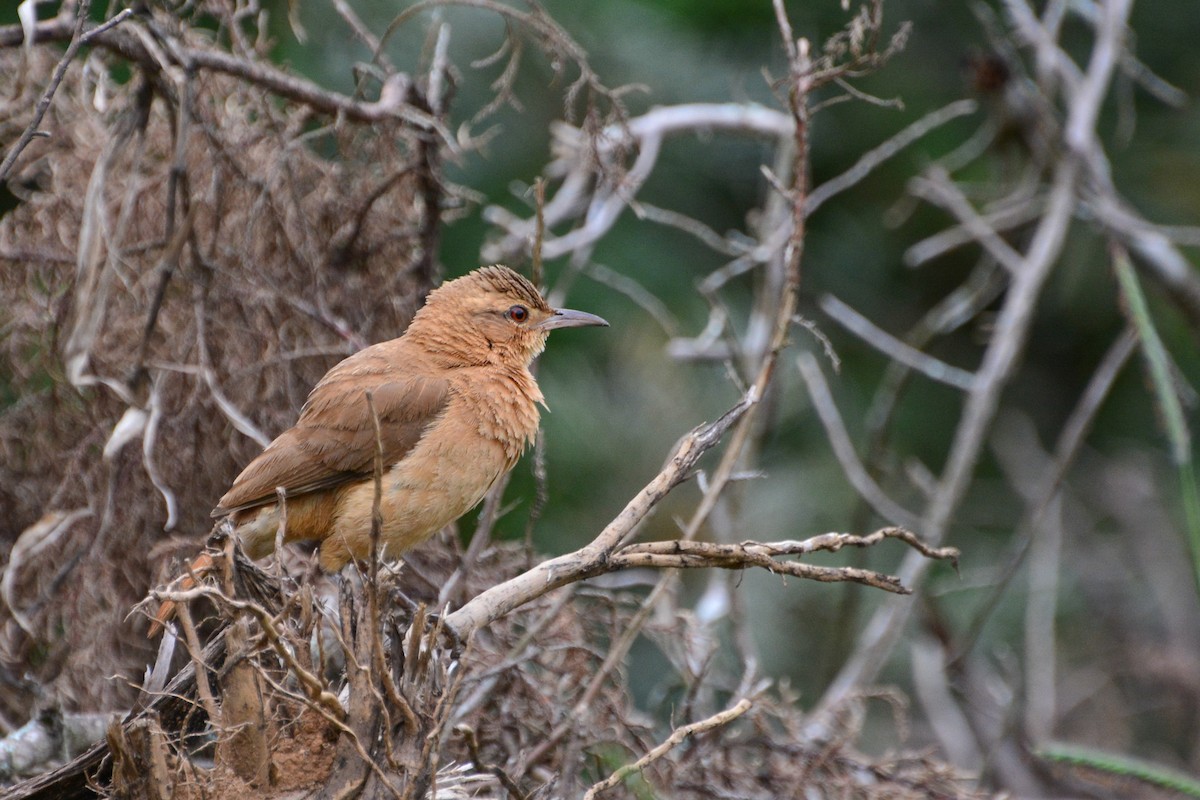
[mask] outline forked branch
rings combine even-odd
[[[891,526],[864,537],[838,533],[825,534],[802,541],[785,541],[770,543],[749,541],[734,545],[680,540],[626,544],[644,520],[670,490],[689,477],[700,457],[757,402],[757,390],[752,387],[741,401],[715,422],[698,427],[682,438],[664,467],[627,505],[593,542],[578,551],[548,560],[515,577],[486,590],[446,617],[446,625],[465,641],[473,632],[519,607],[555,589],[599,575],[637,567],[668,569],[701,568],[743,569],[757,567],[776,573],[826,582],[856,582],[897,593],[910,592],[897,577],[854,567],[823,567],[800,562],[779,560],[781,556],[807,554],[819,551],[833,552],[847,546],[866,547],[890,538],[901,540],[926,557],[957,562],[958,551],[953,548],[929,548],[908,530]]]

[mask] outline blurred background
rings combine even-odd
[[[1200,606],[1179,475],[1143,359],[1137,353],[1120,372],[1049,514],[1057,546],[1004,572],[1025,545],[1029,483],[1036,487],[1060,432],[1105,353],[1127,324],[1106,244],[1081,209],[1039,302],[1026,350],[946,542],[962,550],[960,573],[940,563],[927,574],[904,637],[878,680],[912,699],[913,743],[938,742],[957,723],[937,722],[938,688],[921,679],[927,660],[968,652],[974,673],[946,687],[969,705],[981,691],[1009,733],[1022,729],[1030,684],[1051,685],[1052,713],[1038,727],[1048,738],[1143,758],[1192,773],[1200,772]],[[816,353],[860,457],[868,450],[868,416],[889,360],[822,311],[821,299],[831,294],[900,339],[978,267],[981,249],[972,243],[913,266],[911,247],[953,224],[948,214],[908,192],[914,175],[963,146],[990,120],[1003,132],[954,176],[978,208],[1001,197],[1030,172],[1027,142],[1004,134],[1006,111],[982,75],[999,39],[1017,52],[1000,4],[890,0],[884,6],[884,35],[912,25],[903,49],[854,87],[889,103],[853,99],[820,108],[811,126],[811,184],[818,187],[914,121],[960,98],[975,98],[980,110],[936,128],[825,204],[808,220],[799,313],[827,336],[841,364],[835,373],[818,339],[803,326],[793,329],[750,468],[757,476],[738,484],[730,513],[735,540],[800,539],[827,531],[867,533],[891,521],[865,510],[835,457],[795,364],[800,350]],[[697,285],[729,260],[687,233],[626,211],[578,271],[559,258],[546,263],[547,280],[568,305],[605,316],[610,330],[556,333],[540,362],[539,377],[551,411],[544,415],[548,500],[531,532],[539,551],[560,554],[588,542],[655,473],[679,436],[728,409],[740,395],[722,362],[674,358],[671,343],[700,335],[711,312]],[[444,278],[478,267],[497,230],[484,219],[489,205],[531,217],[534,183],[552,159],[552,125],[564,117],[564,83],[544,54],[529,46],[516,77],[513,102],[479,123],[473,116],[491,101],[506,59],[491,60],[511,24],[482,8],[425,8],[393,33],[385,51],[398,70],[421,74],[429,64],[431,21],[449,22],[448,56],[455,69],[447,125],[488,138],[444,163],[446,179],[464,188],[445,211],[439,255]],[[621,96],[631,118],[662,104],[736,102],[784,108],[771,83],[787,70],[771,4],[744,0],[544,0],[545,11],[581,46],[604,85],[634,87]],[[1182,250],[1194,265],[1200,237],[1200,17],[1192,0],[1144,0],[1133,7],[1131,46],[1144,67],[1180,91],[1182,102],[1165,102],[1122,73],[1104,105],[1097,131],[1112,163],[1112,181],[1132,207],[1156,224],[1182,227]],[[788,682],[807,706],[824,693],[881,597],[863,586],[815,584],[747,572],[733,579],[765,673]],[[773,164],[774,144],[759,138],[715,132],[669,138],[638,200],[688,215],[721,235],[748,230],[772,190],[761,168]],[[928,479],[941,473],[962,410],[962,392],[917,376],[902,391],[877,464],[882,485],[909,509],[921,509]],[[276,60],[330,89],[354,91],[354,68],[372,56],[331,6],[267,1]],[[1164,294],[1146,283],[1151,316],[1173,360],[1173,377],[1191,429],[1195,430],[1200,329]],[[972,371],[985,353],[1002,293],[983,312],[930,346],[931,355]],[[628,670],[639,701],[661,714],[671,713],[666,657],[649,639],[635,648]],[[818,44],[844,27],[854,13],[831,1],[785,4],[796,34]],[[514,474],[499,535],[521,539],[537,492],[530,458]],[[643,539],[673,539],[700,494],[694,481],[675,492],[641,533]],[[1091,50],[1093,3],[1078,0],[1062,31],[1064,46],[1083,67]],[[750,270],[719,292],[735,332],[747,325],[760,275]],[[1031,657],[1031,584],[1049,592],[1053,651]],[[369,31],[384,32],[405,3],[362,0],[350,3]],[[885,750],[897,741],[890,708],[880,702],[872,709],[864,747]],[[898,545],[818,560],[893,570],[904,554]],[[684,578],[689,599],[701,597],[709,577],[697,573]],[[1026,250],[1031,223],[1005,232],[1013,247]],[[829,85],[815,102],[844,93]],[[637,284],[643,302],[614,276]]]
[[[1142,361],[1132,360],[1121,373],[1067,482],[1061,501],[1055,676],[1061,702],[1053,727],[1056,737],[1200,768],[1200,620],[1177,479]],[[817,300],[830,293],[899,337],[975,268],[980,248],[965,246],[914,268],[905,264],[909,247],[948,226],[948,215],[907,195],[906,183],[925,166],[961,146],[997,106],[977,84],[978,61],[993,51],[986,28],[1005,31],[1001,5],[898,1],[885,4],[886,32],[912,24],[904,51],[856,87],[894,102],[889,108],[857,100],[824,107],[812,121],[812,184],[820,185],[914,120],[960,97],[980,98],[981,112],[939,127],[811,217],[804,258],[801,313],[830,337],[842,369],[831,377],[836,402],[862,452],[865,417],[887,359],[822,314]],[[557,335],[540,365],[551,413],[545,418],[550,500],[533,532],[539,549],[557,554],[586,542],[658,468],[673,441],[699,420],[712,419],[737,398],[721,364],[681,362],[667,353],[671,336],[697,336],[709,313],[696,285],[728,259],[687,234],[626,212],[593,252],[593,261],[637,282],[663,304],[659,320],[619,291],[584,276],[570,284],[569,304],[604,315],[613,326],[599,335]],[[975,648],[1017,702],[1026,676],[1020,675],[1028,588],[1024,567],[983,624],[976,618],[1018,541],[1023,504],[1012,488],[1013,470],[1037,471],[1108,345],[1126,325],[1103,238],[1078,219],[1040,302],[1024,363],[1004,398],[1000,421],[948,540],[963,551],[961,577],[945,566],[934,569],[915,629],[945,626],[952,639],[981,624]],[[549,1],[543,6],[581,45],[607,86],[638,85],[623,97],[632,116],[658,105],[699,102],[779,103],[767,78],[785,73],[781,44],[770,4],[734,1],[618,0],[585,4]],[[1168,105],[1120,76],[1097,127],[1111,157],[1114,182],[1136,210],[1163,225],[1195,225],[1200,218],[1200,53],[1191,44],[1200,31],[1200,18],[1190,2],[1141,2],[1131,15],[1134,49],[1146,67],[1188,95],[1182,106]],[[785,359],[758,461],[763,476],[742,486],[739,538],[799,538],[829,530],[865,532],[881,520],[864,516],[814,415],[790,353]],[[821,693],[879,596],[864,588],[797,583],[749,573],[740,581],[766,672],[790,680],[810,702]],[[670,139],[638,199],[687,214],[721,234],[744,229],[770,190],[759,168],[773,157],[769,142],[715,133]],[[533,182],[550,158],[550,124],[563,116],[561,93],[545,60],[535,54],[525,60],[515,88],[520,103],[487,120],[495,134],[483,148],[447,165],[447,175],[492,203],[529,217]],[[942,467],[962,404],[958,391],[917,378],[901,396],[886,450],[897,498],[919,507],[919,490],[901,474],[918,463],[936,474]],[[350,90],[352,64],[369,56],[331,11],[313,3],[297,12],[309,41],[297,43],[281,12],[274,15],[280,58],[325,85]],[[461,69],[450,116],[454,128],[490,100],[498,67],[468,68],[498,49],[505,23],[473,8],[437,11],[452,26],[451,59]],[[977,202],[997,197],[1022,169],[1021,144],[1001,138],[959,175]],[[474,268],[490,232],[478,205],[467,205],[445,228],[440,254],[447,277]],[[1170,303],[1151,293],[1151,310],[1184,385],[1193,387],[1200,374],[1197,331]],[[819,43],[845,25],[851,14],[834,2],[786,4],[797,35]],[[990,332],[987,312],[933,346],[937,357],[968,370],[977,366]],[[428,29],[414,22],[394,36],[388,52],[400,68],[419,69]],[[534,489],[530,469],[521,467],[509,493],[518,504],[500,525],[509,536],[521,536]],[[670,538],[679,532],[671,509],[685,509],[697,496],[695,486],[682,488],[645,531],[645,538]],[[745,325],[755,279],[753,273],[724,287],[735,325]],[[1074,15],[1062,32],[1068,49],[1085,65],[1092,32]],[[912,692],[910,649],[901,646],[883,678]],[[361,3],[357,9],[371,30],[383,30],[397,10],[392,4]],[[632,679],[649,698],[657,672],[634,663]],[[887,569],[900,555],[878,547],[869,563]],[[811,335],[797,328],[794,349],[821,350]],[[706,579],[692,574],[688,582],[697,593]],[[648,646],[637,655],[651,664],[657,656]],[[552,284],[563,260],[546,265]]]

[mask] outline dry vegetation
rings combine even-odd
[[[208,587],[192,591],[216,599],[201,622],[181,614],[187,667],[168,685],[175,638],[167,637],[154,670],[139,674],[154,657],[141,615],[127,612],[206,528],[206,511],[238,465],[287,422],[308,388],[334,357],[399,331],[436,275],[434,252],[444,194],[437,167],[444,129],[431,109],[441,108],[445,65],[435,63],[420,81],[386,78],[375,102],[328,94],[271,68],[244,15],[215,4],[182,17],[110,11],[109,25],[84,32],[68,3],[56,18],[37,22],[39,40],[79,42],[87,35],[90,48],[17,47],[19,30],[6,30],[3,72],[16,77],[2,109],[7,177],[17,204],[3,219],[4,361],[14,368],[6,389],[18,399],[3,414],[5,521],[3,723],[11,731],[38,708],[67,711],[141,707],[78,761],[17,793],[87,792],[85,780],[118,796],[239,796],[252,787],[283,796],[303,791],[422,794],[525,795],[541,786],[566,797],[653,747],[655,724],[632,708],[610,645],[628,635],[639,604],[633,595],[601,592],[523,596],[520,618],[493,608],[458,630],[475,634],[460,661],[409,597],[456,609],[515,572],[529,557],[504,547],[475,548],[467,571],[451,537],[430,548],[432,578],[418,553],[405,568],[405,591],[381,589],[373,572],[323,605],[310,573],[299,585],[245,566],[227,575],[228,594]],[[751,685],[708,689],[682,709],[689,718],[732,694],[741,704],[676,733],[699,743],[668,762],[653,756],[645,781],[682,790],[773,791],[809,778],[833,786],[880,782],[916,796],[957,796],[953,774],[920,758],[873,765],[857,760],[841,738],[806,745],[794,740],[801,723],[796,706]],[[617,553],[631,565],[745,565],[736,555],[697,547],[687,554]],[[753,394],[643,502],[642,516],[749,407]],[[599,129],[596,102],[616,103],[580,60],[580,75],[567,97],[588,90],[584,129]],[[836,578],[836,571],[771,560],[794,549],[757,553],[758,566]],[[537,14],[520,18],[550,50],[570,40]],[[344,676],[308,651],[311,638],[331,663],[355,665]],[[883,577],[858,569],[846,577],[898,588]],[[45,118],[31,126],[28,113],[52,92]],[[733,737],[704,733],[741,716]],[[688,636],[679,619],[657,634]],[[218,22],[215,35],[192,26],[198,19]],[[258,575],[255,592],[232,575]]]
[[[807,216],[906,146],[978,107],[966,100],[931,113],[821,187],[808,186],[808,127],[822,87],[871,101],[847,83],[882,66],[904,44],[906,28],[887,33],[880,2],[869,2],[820,48],[792,32],[781,2],[775,5],[788,71],[774,80],[780,107],[694,104],[629,115],[568,35],[539,9],[470,2],[510,23],[494,108],[508,101],[524,47],[544,52],[563,79],[567,122],[559,127],[548,195],[525,220],[490,207],[496,231],[485,257],[514,261],[569,256],[568,277],[582,273],[617,286],[655,315],[659,307],[636,282],[590,262],[591,250],[624,209],[684,229],[730,259],[699,287],[713,312],[705,333],[672,342],[672,356],[725,362],[742,399],[722,418],[683,437],[664,467],[587,548],[540,565],[527,550],[488,541],[505,488],[489,496],[468,550],[447,532],[395,571],[372,562],[331,582],[297,554],[259,566],[244,562],[217,530],[209,541],[225,572],[215,583],[171,595],[194,602],[156,652],[134,607],[205,540],[211,506],[237,469],[292,418],[309,387],[341,355],[400,332],[439,272],[435,254],[444,213],[470,193],[443,181],[441,159],[475,143],[467,126],[451,137],[446,116],[456,71],[445,59],[446,22],[432,24],[424,72],[406,77],[387,63],[386,33],[369,31],[344,3],[334,2],[348,28],[377,55],[353,97],[329,92],[271,66],[255,3],[211,1],[136,12],[110,2],[104,25],[82,25],[89,3],[64,3],[58,16],[0,31],[0,140],[7,147],[0,175],[15,199],[0,221],[0,392],[0,539],[7,554],[0,583],[0,726],[7,735],[33,716],[133,708],[105,739],[62,768],[18,786],[13,796],[224,797],[514,797],[639,796],[961,798],[979,796],[978,782],[929,753],[906,753],[902,736],[884,759],[855,750],[866,704],[889,703],[901,733],[909,713],[899,696],[871,689],[914,607],[904,587],[921,585],[929,564],[956,556],[941,544],[969,486],[1004,389],[1019,366],[1033,308],[1080,202],[1107,226],[1127,294],[1137,299],[1136,267],[1191,316],[1200,308],[1195,281],[1172,271],[1173,245],[1126,208],[1105,176],[1093,125],[1122,51],[1125,4],[1112,2],[1095,21],[1095,56],[1082,73],[1055,45],[1053,21],[1011,17],[1041,70],[1064,86],[1024,120],[1034,166],[1027,184],[980,214],[957,187],[952,173],[980,152],[975,140],[913,180],[912,193],[946,209],[958,222],[920,255],[973,243],[986,253],[975,275],[902,346],[830,299],[825,311],[895,360],[875,416],[876,448],[859,462],[814,358],[798,365],[849,479],[878,516],[904,528],[773,543],[742,542],[725,503],[762,444],[764,415],[795,328]],[[854,581],[897,593],[869,622],[817,710],[806,716],[789,690],[763,679],[746,638],[682,606],[676,573],[691,568],[755,568],[822,581]],[[691,218],[635,202],[667,137],[712,129],[762,137],[774,146],[769,195],[745,235],[723,237]],[[894,400],[914,373],[948,382],[965,392],[965,409],[943,475],[927,475],[921,511],[892,500],[877,468]],[[971,719],[979,748],[1000,747],[997,763],[970,763],[1000,786],[1098,793],[1152,791],[1141,779],[1047,769],[1026,751],[1022,733]],[[1026,487],[1029,528],[1038,527],[1114,374],[1149,335],[1136,318],[1106,359],[1041,478]],[[622,665],[639,635],[659,643],[681,687],[670,721],[637,710]],[[977,371],[967,374],[916,351],[989,307],[1003,293],[993,338]],[[633,542],[641,524],[674,486],[697,477],[702,492],[677,542]],[[899,541],[909,552],[896,576],[803,562],[814,551]],[[649,592],[590,588],[581,579],[644,566],[664,570]],[[758,283],[746,328],[735,331],[721,289],[751,271]],[[939,650],[932,681],[960,680],[965,715],[974,704],[969,647],[957,664]],[[741,615],[732,580],[712,584],[732,616]],[[1014,244],[1002,237],[1010,222],[1032,227]],[[713,468],[698,473],[697,460],[715,448]],[[393,25],[412,25],[426,3]],[[736,659],[717,658],[731,637]]]
[[[12,549],[3,585],[8,608],[22,610],[4,619],[5,663],[34,666],[4,676],[19,682],[0,693],[0,711],[10,722],[28,717],[35,692],[18,681],[50,686],[64,706],[127,707],[137,693],[130,682],[97,680],[98,676],[125,675],[151,653],[122,610],[142,596],[180,546],[188,552],[208,526],[207,509],[242,463],[289,419],[331,359],[401,330],[432,280],[436,227],[422,211],[439,203],[417,135],[398,119],[367,126],[334,125],[243,80],[209,71],[136,70],[124,85],[115,84],[108,51],[97,48],[69,68],[43,123],[54,135],[30,141],[8,182],[19,203],[4,219],[0,259],[3,286],[5,389],[14,399],[1,421],[4,540]],[[1,52],[7,83],[0,139],[16,142],[62,53],[50,44],[28,49],[10,46]],[[160,39],[184,46],[211,47],[186,21],[163,16]],[[111,32],[135,38],[131,22]]]

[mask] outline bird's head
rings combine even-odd
[[[569,309],[554,309],[544,299],[532,283],[514,271],[502,265],[485,266],[444,284],[431,292],[410,326],[408,334],[419,338],[433,351],[466,364],[498,363],[526,366],[543,350],[549,331],[558,328],[585,326],[608,326],[607,322],[596,315]]]

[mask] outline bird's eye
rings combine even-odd
[[[527,308],[521,305],[514,305],[507,310],[506,317],[515,322],[520,323],[524,322],[528,319],[529,313]]]

